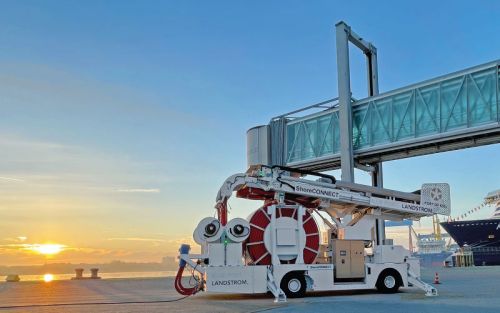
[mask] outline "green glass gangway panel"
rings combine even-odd
[[[500,61],[493,62],[364,99],[352,102],[352,117],[353,147],[355,159],[362,164],[395,159],[492,143],[500,142],[499,95],[500,76],[499,71]],[[339,113],[335,100],[331,100],[328,109],[312,114],[296,118],[287,114],[271,120],[271,151],[273,163],[312,169],[328,169],[337,168],[340,162]]]

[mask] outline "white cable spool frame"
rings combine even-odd
[[[268,214],[272,215],[270,223],[266,228],[264,232],[264,244],[266,248],[271,254],[271,259],[272,265],[276,265],[281,264],[281,260],[288,261],[296,258],[295,264],[304,264],[303,251],[305,247],[305,242],[306,234],[303,228],[303,216],[305,213],[304,207],[297,205],[279,205],[279,207],[292,207],[297,209],[297,220],[289,217],[284,217],[276,218],[277,205],[272,205],[267,208]],[[279,245],[277,241],[277,231],[280,229],[293,229],[295,232],[296,243],[292,245]]]

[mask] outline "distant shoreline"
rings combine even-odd
[[[178,267],[178,264],[173,257],[161,263],[150,262],[148,263],[138,263],[119,261],[114,261],[107,263],[97,263],[89,264],[83,263],[79,264],[67,263],[51,263],[40,265],[29,265],[7,266],[0,265],[0,276],[5,276],[11,274],[24,275],[43,275],[47,273],[58,275],[74,274],[76,268],[84,268],[84,275],[90,275],[90,268],[98,268],[100,273],[124,273],[161,272],[176,271]]]
[[[107,272],[99,273],[99,277],[103,279],[128,279],[141,278],[145,279],[150,278],[170,278],[176,276],[176,271],[143,271],[139,272]],[[19,274],[21,282],[39,282],[43,281],[44,274]],[[54,277],[54,281],[72,280],[70,279],[76,275],[73,273],[67,273],[55,274],[51,273]],[[5,282],[5,275],[0,275],[0,283]],[[89,276],[91,273],[87,273],[88,274],[83,276]]]

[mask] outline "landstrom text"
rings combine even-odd
[[[248,283],[246,279],[240,279],[238,280],[234,279],[236,280],[218,280],[212,281],[212,286],[223,286],[240,285],[247,285]]]

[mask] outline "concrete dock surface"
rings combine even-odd
[[[372,313],[383,312],[451,312],[456,313],[465,312],[500,312],[500,267],[491,267],[422,269],[422,277],[427,282],[432,282],[436,271],[439,273],[441,284],[436,286],[439,292],[439,297],[426,297],[421,289],[405,288],[395,294],[379,294],[375,291],[339,292],[313,292],[301,299],[289,299],[287,303],[274,303],[273,298],[267,295],[227,295],[202,293],[174,302],[166,302],[181,298],[173,289],[173,278],[129,279],[113,279],[94,281],[53,281],[49,283],[37,282],[0,283],[0,312],[37,312],[41,313],[64,312],[74,313],[89,312],[115,312],[119,313],[146,312],[282,312],[292,313],[297,312],[368,312]]]

